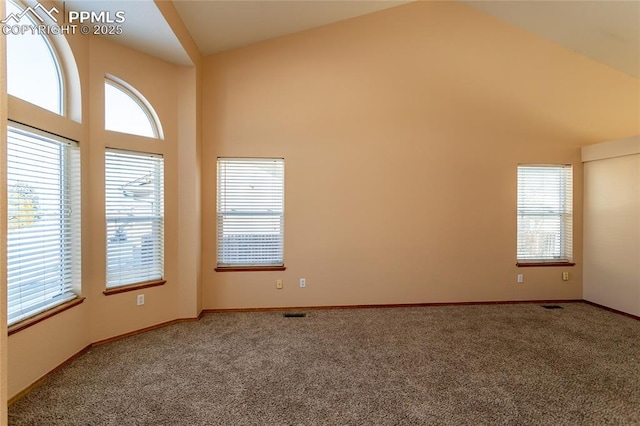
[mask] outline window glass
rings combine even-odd
[[[163,158],[157,155],[136,153],[116,150],[107,150],[105,163],[107,244],[107,288],[163,279],[163,190],[164,186],[163,165]]]
[[[252,159],[218,158],[217,237],[218,241],[217,262],[218,267],[251,266],[283,266],[284,216],[284,159]]]
[[[147,109],[143,102],[134,94],[121,85],[106,78],[105,83],[105,129],[114,131],[153,138],[158,138],[158,132],[151,114]]]
[[[16,97],[58,114],[63,115],[62,77],[59,64],[50,41],[44,35],[34,34],[27,31],[23,34],[7,34],[6,39],[7,63],[7,93]],[[29,13],[23,15],[19,22],[9,21],[6,25],[37,25]],[[7,16],[13,15],[17,16],[22,13],[22,9],[12,2],[7,0]]]
[[[520,165],[518,169],[518,230],[517,257],[519,263],[534,262],[572,262],[572,166]]]
[[[77,297],[74,291],[79,288],[80,270],[80,241],[79,172],[78,151],[75,143],[55,137],[49,137],[11,125],[8,129],[7,154],[8,232],[7,236],[8,314],[9,325]]]

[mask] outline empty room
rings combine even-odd
[[[434,425],[495,424],[640,425],[640,1],[575,1],[65,0],[0,0],[0,397],[0,425]]]

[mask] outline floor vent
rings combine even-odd
[[[295,318],[306,317],[306,313],[285,313],[282,315],[286,318]]]
[[[548,309],[562,309],[564,308],[558,305],[542,305],[543,308]]]

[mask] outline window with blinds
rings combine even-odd
[[[256,267],[283,266],[284,216],[284,160],[271,158],[218,158],[217,170],[218,174],[217,189],[217,267]]]
[[[7,264],[7,291],[8,325],[13,324],[75,298],[80,288],[80,176],[79,153],[76,143],[26,126],[9,123],[7,143],[7,195],[8,201]]]
[[[109,288],[158,280],[163,279],[163,241],[164,211],[163,207],[164,191],[163,157],[159,155],[107,149],[105,156],[105,202],[106,206],[107,270],[106,286]]]
[[[518,235],[517,244],[517,259],[519,263],[572,262],[573,219],[572,180],[572,165],[519,165],[518,169],[517,222]]]

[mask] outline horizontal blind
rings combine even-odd
[[[518,230],[517,257],[519,262],[553,262],[564,261],[568,262],[572,260],[573,220],[572,179],[572,167],[568,165],[520,165],[518,169]]]
[[[80,285],[80,201],[79,154],[76,143],[22,125],[10,124],[8,130],[7,148],[8,220],[7,247],[7,272],[8,324],[10,325],[75,298]]]
[[[280,266],[284,265],[283,254],[284,228],[284,160],[271,158],[218,158],[217,206],[217,263],[219,267],[232,266]]]
[[[163,217],[164,211],[163,207],[164,193],[163,157],[158,155],[137,153],[108,149],[105,155],[105,185],[107,256],[107,287],[114,287],[162,279],[163,275],[164,222]]]

